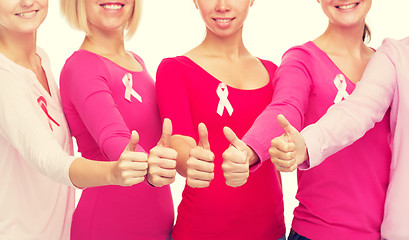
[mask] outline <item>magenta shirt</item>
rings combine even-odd
[[[409,180],[409,152],[408,148],[409,138],[409,129],[407,125],[409,117],[409,67],[409,37],[401,40],[386,39],[370,61],[361,80],[353,94],[344,101],[330,108],[328,112],[316,124],[306,127],[303,132],[310,155],[310,168],[318,165],[328,156],[359,139],[367,130],[372,128],[374,123],[380,121],[390,106],[391,114],[390,124],[392,132],[392,161],[390,169],[390,181],[386,198],[384,219],[381,227],[382,238],[392,240],[404,240],[409,239],[409,229],[408,225],[409,211],[409,190],[408,186]]]
[[[379,123],[361,139],[352,145],[327,159],[325,163],[309,171],[298,171],[298,191],[296,197],[299,201],[299,206],[295,209],[292,227],[295,231],[304,236],[314,240],[325,239],[340,240],[351,239],[380,240],[380,229],[383,217],[385,197],[389,179],[389,167],[391,160],[391,152],[388,140],[389,133],[389,112],[383,120]],[[281,135],[283,131],[276,119],[278,114],[284,114],[293,126],[299,129],[317,121],[328,109],[332,105],[354,90],[355,86],[340,70],[323,51],[312,42],[292,48],[284,54],[281,65],[278,69],[274,82],[274,90],[272,102],[257,119],[253,126],[243,139],[249,145],[257,152],[263,162],[269,159],[268,149],[273,138]]]
[[[161,133],[161,122],[157,106],[154,84],[153,80],[147,72],[144,63],[138,56],[134,55],[135,59],[143,66],[143,70],[139,72],[130,71],[119,66],[107,59],[96,54],[83,50],[78,50],[66,62],[62,70],[60,80],[62,105],[73,136],[77,139],[78,148],[83,157],[103,161],[116,161],[129,142],[131,130],[136,130],[139,134],[140,139],[137,151],[148,151],[157,144]],[[145,181],[132,187],[110,186],[88,188],[84,190],[78,205],[74,213],[71,234],[71,239],[96,239],[100,240],[109,239],[133,240],[138,239],[148,240],[169,239],[173,223],[173,204],[169,186],[158,188],[149,186]],[[128,87],[128,91],[125,83],[129,83],[131,78],[132,88]],[[130,102],[126,97],[129,93]]]
[[[252,90],[243,90],[227,86],[228,94],[227,98],[233,109],[231,116],[225,107],[219,116],[217,111],[220,100],[217,90],[222,83],[188,58],[183,56],[164,59],[158,68],[156,86],[159,106],[162,118],[168,117],[172,120],[174,133],[193,137],[198,142],[197,126],[201,121],[208,127],[210,147],[215,156],[215,177],[208,188],[192,188],[186,185],[183,194],[183,198],[178,208],[177,221],[172,234],[173,240],[247,240],[251,239],[266,240],[278,239],[285,235],[282,192],[280,183],[275,169],[271,162],[267,162],[258,171],[251,174],[246,184],[240,187],[233,188],[226,185],[221,167],[222,163],[222,153],[228,148],[229,144],[223,133],[223,127],[228,126],[241,138],[258,116],[271,100],[272,92],[272,86],[271,82],[261,88]],[[277,67],[269,61],[260,60],[265,67],[272,79]]]

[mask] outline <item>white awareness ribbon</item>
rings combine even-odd
[[[125,99],[131,102],[131,96],[135,97],[139,102],[142,102],[142,97],[132,88],[133,84],[132,76],[130,73],[126,73],[123,78],[122,81],[126,89],[125,92]]]
[[[228,91],[227,87],[225,83],[220,83],[217,88],[216,92],[220,100],[217,108],[217,112],[221,117],[223,114],[224,108],[226,108],[226,109],[230,116],[231,116],[234,110],[227,97],[228,97]]]
[[[336,87],[338,90],[336,97],[335,96],[334,102],[335,104],[343,100],[344,99],[346,99],[349,95],[346,90],[347,86],[347,84],[345,78],[343,74],[339,74],[335,77],[334,82],[334,83]]]

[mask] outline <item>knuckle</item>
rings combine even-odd
[[[171,169],[176,168],[177,164],[177,162],[173,160],[171,161],[170,162],[169,166],[170,164],[170,168],[173,168]]]
[[[170,148],[171,152],[172,159],[177,159],[178,155],[178,152],[176,150],[172,149],[171,150]]]
[[[144,177],[138,177],[136,182],[139,183],[143,182],[145,180]]]
[[[156,145],[155,147],[151,149],[149,153],[151,154],[149,155],[156,155],[157,153],[157,148],[158,148]]]
[[[270,156],[274,156],[277,155],[277,149],[273,147],[269,148],[269,154]]]
[[[156,168],[149,168],[148,170],[150,175],[152,175],[152,177],[156,177],[154,176],[158,175],[158,172]]]
[[[229,169],[229,168],[227,163],[223,162],[222,167],[223,172],[227,172]]]
[[[147,162],[143,162],[140,167],[141,170],[147,170],[148,168],[148,163]]]
[[[187,174],[188,178],[193,177],[194,174],[194,170],[190,168],[187,168]]]
[[[123,171],[120,173],[120,177],[123,179],[129,178],[128,177],[129,174],[127,172]]]
[[[215,163],[210,163],[208,166],[208,171],[210,172],[214,172],[215,165],[213,164]]]
[[[187,185],[189,185],[191,187],[195,188],[194,181],[192,181],[192,180],[188,178],[187,181]]]
[[[197,148],[199,147],[195,147],[190,150],[190,155],[193,156],[197,155],[199,149]]]
[[[195,160],[194,158],[190,157],[189,157],[186,163],[186,166],[189,168],[193,168]]]

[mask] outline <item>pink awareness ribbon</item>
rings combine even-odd
[[[52,125],[51,122],[52,122],[58,126],[61,126],[49,115],[47,107],[47,103],[46,99],[42,96],[40,96],[37,100],[37,101],[41,108],[47,116],[49,120],[49,125],[51,130],[53,131]]]

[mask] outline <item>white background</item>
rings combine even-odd
[[[256,0],[245,25],[244,34],[245,44],[253,55],[270,60],[279,65],[282,54],[290,47],[312,40],[324,32],[327,25],[327,19],[316,0],[287,0],[283,1],[269,0]],[[127,49],[136,53],[143,58],[151,75],[155,77],[156,69],[162,58],[181,55],[200,43],[204,36],[205,29],[199,13],[195,8],[192,0],[145,0],[140,27],[134,37],[126,43]],[[59,0],[50,0],[49,5],[49,14],[46,20],[39,30],[38,39],[38,45],[45,49],[51,58],[52,68],[57,80],[61,69],[65,61],[80,45],[83,39],[83,33],[73,30],[60,15]],[[372,31],[372,40],[369,45],[375,48],[379,47],[384,38],[389,37],[398,39],[406,37],[409,33],[407,29],[409,24],[409,0],[374,0],[371,10],[367,18],[367,22]],[[295,198],[297,187],[295,173],[282,174],[285,209],[285,215],[287,231],[290,229],[293,209],[299,204]],[[184,184],[184,179],[180,176],[172,186],[175,210],[181,199],[181,194]]]

